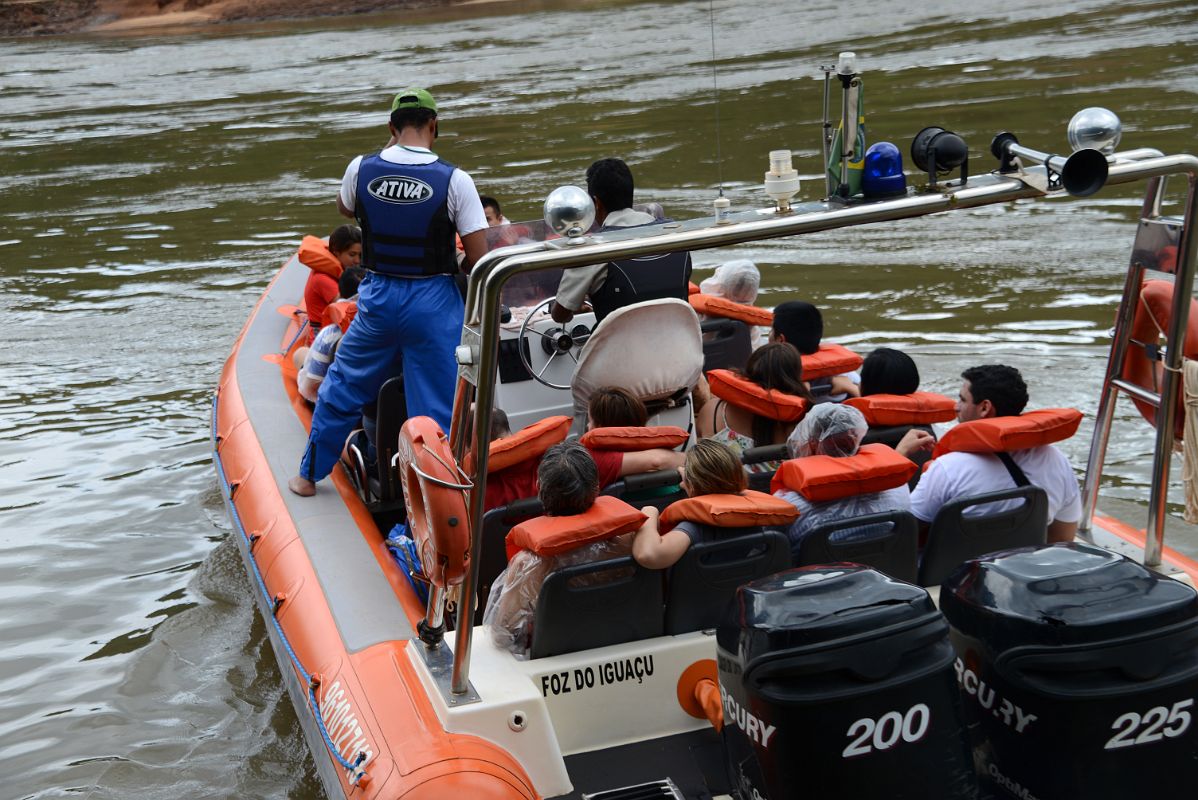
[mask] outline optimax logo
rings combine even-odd
[[[368,185],[368,192],[374,197],[384,202],[400,204],[420,203],[432,197],[433,193],[432,187],[423,181],[401,176],[381,176],[371,181]]]

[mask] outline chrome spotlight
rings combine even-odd
[[[566,185],[553,190],[548,196],[544,205],[544,219],[549,228],[560,235],[570,238],[580,237],[589,230],[595,219],[596,211],[593,201],[586,191],[578,186]]]
[[[1122,129],[1120,118],[1113,112],[1103,107],[1088,107],[1077,112],[1069,122],[1067,130],[1067,140],[1074,151],[1089,148],[1097,150],[1106,156],[1113,154],[1121,139]]]

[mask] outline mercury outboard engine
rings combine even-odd
[[[960,658],[957,669],[982,780],[999,799],[1034,797],[1040,800],[1124,800],[1135,797],[1164,797],[1198,781],[1198,731],[1193,723],[1198,685],[1198,594],[1191,587],[1162,576],[1129,559],[1088,544],[1076,543],[1005,551],[967,562],[945,581],[939,598]]]
[[[947,624],[925,590],[856,564],[837,564],[791,570],[749,583],[738,590],[734,618],[717,628],[718,664],[724,724],[723,734],[731,781],[742,800],[782,800],[786,798],[821,800],[972,800],[978,797],[977,782],[968,747]]]

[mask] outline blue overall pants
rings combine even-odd
[[[319,390],[308,442],[301,462],[299,475],[315,482],[327,476],[337,462],[348,434],[358,425],[363,406],[376,398],[382,383],[395,372],[401,359],[409,417],[427,415],[448,432],[457,377],[455,350],[460,340],[464,311],[463,300],[452,276],[442,275],[420,278],[387,276],[371,272],[359,286],[358,311],[341,343],[329,371]]]

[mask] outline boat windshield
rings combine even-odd
[[[510,308],[531,308],[556,295],[563,270],[559,268],[525,273],[515,276],[506,283],[501,294],[501,303]],[[542,219],[528,222],[519,222],[490,227],[486,231],[487,251],[508,246],[543,242],[552,239],[559,238]]]

